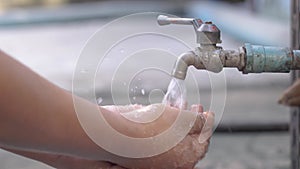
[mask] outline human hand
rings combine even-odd
[[[135,168],[147,169],[150,168],[161,168],[166,169],[170,168],[178,169],[183,168],[188,169],[192,169],[197,162],[202,159],[207,151],[209,143],[209,138],[211,135],[211,128],[213,124],[213,113],[203,113],[203,108],[199,105],[194,105],[190,108],[192,112],[198,112],[196,121],[186,137],[177,145],[170,150],[162,154],[147,158],[127,158],[117,157],[113,163],[103,161],[89,160],[71,156],[43,153],[39,153],[17,150],[5,149],[11,152],[30,158],[34,159],[59,169],[116,169]],[[178,113],[178,109],[167,107],[165,112],[161,118],[151,124],[151,126],[144,125],[142,126],[143,132],[135,131],[126,130],[128,135],[133,135],[139,137],[150,137],[156,135],[172,124],[172,122],[176,117]],[[146,107],[139,105],[131,105],[127,106],[104,106],[105,108],[111,110],[112,114],[117,113],[117,114],[126,113],[133,114],[139,112],[133,110],[139,110]],[[126,127],[134,127],[129,123],[125,123]],[[116,120],[120,125],[121,120]],[[146,113],[150,113],[153,111],[145,112]],[[203,124],[207,122],[205,126]]]
[[[300,106],[300,79],[296,81],[293,85],[286,89],[280,98],[278,102],[280,104],[282,104],[288,106]]]
[[[204,157],[208,149],[209,139],[212,133],[212,129],[214,121],[214,114],[210,112],[203,112],[202,106],[198,105],[193,105],[190,110],[192,112],[198,112],[197,119],[192,128],[188,134],[181,142],[167,152],[152,157],[144,158],[128,158],[117,156],[113,162],[118,164],[127,168],[146,169],[151,168],[160,169],[182,169],[180,168],[188,169],[192,169],[198,161]],[[126,135],[134,137],[141,137],[141,138],[154,136],[157,135],[169,127],[170,127],[178,115],[179,109],[167,106],[166,105],[164,113],[156,120],[150,124],[135,124],[130,121],[126,120],[122,122],[122,120],[117,118],[110,122],[110,117],[106,117],[106,118],[113,128]],[[127,113],[132,116],[140,111],[131,111],[133,110],[146,109],[146,108],[150,111],[142,113],[152,113],[151,109],[152,105],[145,107],[138,105],[131,105],[129,106],[121,106],[116,107],[112,106],[104,107],[114,112],[117,111],[117,113]],[[130,128],[134,128],[134,131],[130,131]],[[114,122],[118,122],[118,125],[114,124]],[[125,128],[127,130],[121,130]],[[117,117],[113,115],[115,118]]]

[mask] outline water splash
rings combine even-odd
[[[170,106],[175,107],[182,109],[186,109],[186,103],[187,105],[186,96],[186,87],[184,83],[184,80],[179,79],[175,78],[173,78],[170,82],[169,87],[168,85],[168,90],[163,99],[162,103]]]
[[[100,97],[98,98],[97,99],[97,104],[100,105],[101,105],[102,101],[103,103],[103,99],[104,98]]]
[[[145,91],[146,90],[142,89],[141,90],[142,95],[145,95]]]

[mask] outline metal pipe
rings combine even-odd
[[[280,72],[285,73],[289,72],[292,67],[293,56],[292,51],[288,48],[279,47],[265,46],[257,45],[245,44],[244,49],[245,47],[246,55],[246,65],[244,69],[242,70],[244,74],[251,73],[273,72]]]
[[[293,50],[293,56],[292,65],[291,65],[293,70],[299,70],[300,68],[300,50]]]
[[[245,66],[245,51],[243,47],[240,47],[238,51],[232,50],[221,50],[220,55],[221,56],[219,56],[222,61],[224,67],[234,67],[239,69],[237,70],[242,70]]]
[[[291,70],[300,69],[300,51],[298,50],[292,50],[288,48],[282,47],[265,46],[257,45],[245,44],[244,49],[245,47],[246,55],[246,64],[242,71],[244,72],[242,73],[255,73],[270,72],[283,73],[287,73]]]
[[[221,71],[225,67],[234,67],[243,72],[244,74],[251,73],[274,72],[279,73],[287,73],[291,70],[300,69],[300,50],[291,50],[288,48],[246,44],[237,51],[233,50],[224,50],[220,48],[216,47],[204,48],[198,47],[195,51],[191,51],[183,54],[178,58],[174,67],[172,75],[177,78],[181,79],[185,79],[187,71],[189,66],[193,65],[197,69],[203,69],[211,71],[216,73]]]

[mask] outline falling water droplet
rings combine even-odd
[[[133,100],[136,100],[136,97],[134,95]]]
[[[142,89],[141,90],[142,95],[145,95],[145,91],[146,90]]]
[[[121,48],[120,53],[125,53],[125,51],[126,50],[122,49]]]
[[[123,82],[123,85],[126,86],[128,84],[125,82]]]
[[[103,99],[104,98],[100,97],[97,99],[97,104],[100,105],[102,103]]]

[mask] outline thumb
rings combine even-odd
[[[201,132],[204,125],[206,121],[205,117],[203,113],[198,113],[196,119],[192,128],[190,129],[189,134],[199,134]]]
[[[206,121],[202,129],[198,139],[199,143],[203,143],[209,139],[211,137],[213,129],[214,121],[214,116],[215,116],[213,112],[205,112],[203,113],[206,118]]]
[[[196,119],[193,126],[190,131],[189,134],[193,134],[200,133],[203,127],[206,120],[204,115],[203,112],[203,106],[199,105],[192,105],[191,107],[191,111],[194,112],[198,112]]]

